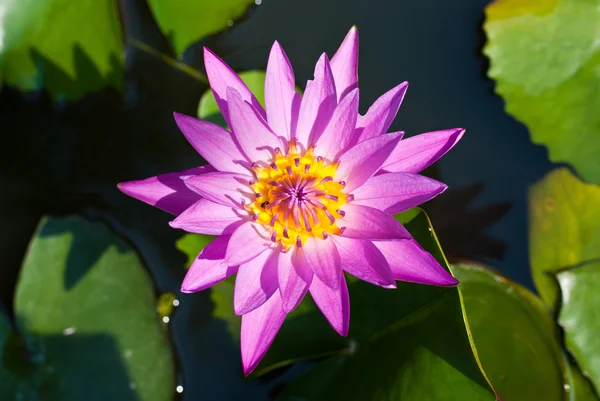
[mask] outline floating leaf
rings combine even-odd
[[[156,313],[156,303],[151,282],[136,255],[124,243],[101,224],[88,222],[80,218],[46,219],[32,242],[24,263],[21,277],[17,289],[15,307],[19,329],[25,338],[30,359],[35,369],[27,376],[20,379],[20,387],[25,386],[38,399],[64,401],[124,399],[167,401],[172,399],[174,394],[174,366],[169,347]],[[78,273],[80,278],[70,289],[66,288],[67,280],[65,276]],[[14,399],[15,395],[1,394],[0,399]]]
[[[189,0],[148,0],[149,4],[162,31],[170,40],[176,53],[181,54],[191,44],[206,36],[217,32],[227,27],[231,22],[244,14],[249,5],[253,4],[255,0],[207,0],[203,1]]]
[[[123,42],[118,13],[117,2],[112,0],[19,0],[17,1],[4,1],[0,8],[0,22],[2,26],[2,40],[0,44],[0,62],[3,72],[3,78],[6,84],[16,86],[25,91],[46,89],[56,98],[76,99],[91,91],[98,90],[106,86],[121,87],[123,78]]]
[[[566,167],[553,170],[529,190],[530,248],[530,257],[532,273],[537,290],[544,302],[552,308],[556,308],[558,285],[550,273],[566,267],[582,263],[594,259],[600,258],[600,206],[600,186],[582,183]]]
[[[493,386],[506,400],[515,401],[543,400],[548,401],[566,399],[565,384],[569,383],[564,371],[562,354],[555,327],[546,305],[537,297],[521,286],[483,267],[469,264],[453,265],[453,271],[460,281],[459,287],[463,295],[466,312],[473,337],[481,362]]]
[[[496,0],[487,7],[484,27],[489,39],[484,51],[491,61],[489,76],[497,81],[496,91],[505,99],[507,111],[528,126],[533,142],[547,146],[552,161],[571,163],[585,180],[600,183],[600,172],[597,161],[600,150],[600,83],[597,72],[600,65],[598,10],[600,1],[554,0]]]
[[[561,288],[562,300],[558,321],[565,331],[565,341],[568,348],[575,357],[582,370],[590,377],[596,389],[600,389],[600,338],[598,334],[600,330],[600,297],[598,297],[598,288],[600,288],[600,261],[562,271],[556,275]]]

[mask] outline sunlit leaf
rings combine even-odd
[[[202,1],[192,0],[148,0],[157,21],[162,31],[170,40],[177,54],[182,53],[191,44],[206,36],[217,32],[228,27],[236,19],[242,16],[250,4],[254,4],[254,0],[206,0]]]
[[[0,44],[0,66],[2,67],[5,84],[16,86],[25,91],[46,89],[57,99],[78,99],[88,92],[110,86],[121,88],[123,78],[123,42],[116,0],[6,0],[0,6],[1,39]]]
[[[528,126],[533,142],[547,146],[551,160],[558,162],[567,162],[573,165],[585,180],[600,183],[600,170],[597,162],[600,149],[600,82],[597,75],[600,63],[598,11],[600,0],[496,0],[487,7],[484,27],[489,39],[484,51],[491,61],[489,76],[497,81],[496,91],[505,99],[508,112]]]
[[[560,269],[595,259],[600,258],[600,190],[600,186],[583,183],[566,168],[559,168],[550,173],[532,187],[529,192],[529,236],[531,269],[536,288],[544,302],[552,308],[555,308],[558,295],[558,285],[550,273]]]

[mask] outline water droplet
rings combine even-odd
[[[261,5],[262,4],[262,0],[255,0],[255,4],[257,5]]]
[[[178,301],[180,300],[174,299],[172,303],[174,307],[175,305],[175,307],[179,306],[180,302]]]
[[[230,27],[234,25],[234,21],[232,20],[228,20],[227,23],[228,26]]]
[[[183,386],[179,385],[176,388],[177,393],[182,393],[183,391]]]
[[[165,323],[169,323],[170,319],[168,316],[164,316],[162,319],[163,322]]]
[[[130,382],[129,384],[129,388],[132,390],[135,390],[136,388],[136,384],[134,382]]]
[[[564,386],[564,388],[566,392],[570,392],[571,388],[571,386],[567,383],[565,383]]]
[[[132,353],[133,353],[131,349],[127,349],[124,353],[125,358],[127,359],[131,359],[132,355]]]
[[[73,334],[77,331],[76,330],[74,327],[70,327],[63,330],[63,335],[68,336]]]

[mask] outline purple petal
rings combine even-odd
[[[360,187],[353,192],[354,198],[353,203],[367,206],[378,209],[390,214],[395,214],[404,211],[428,201],[446,190],[446,185],[433,179],[416,174],[410,173],[385,173],[370,178]],[[211,174],[207,174],[203,176],[208,176]]]
[[[243,100],[251,104],[263,118],[267,118],[262,107],[256,98],[235,72],[221,59],[210,50],[204,47],[204,62],[209,82],[217,103],[225,120],[230,127],[230,123],[229,110],[227,96],[227,88],[230,87],[236,90],[240,95]]]
[[[269,234],[263,225],[250,221],[241,225],[233,232],[232,237],[227,250],[225,259],[228,265],[240,265],[250,261],[268,249],[269,249],[272,243],[269,238]]]
[[[231,207],[224,206],[205,199],[200,199],[182,213],[174,220],[169,223],[173,228],[177,228],[194,233],[213,235],[227,235],[232,233],[241,225],[249,219],[248,212]]]
[[[278,276],[279,280],[279,288],[282,299],[284,310],[288,313],[297,307],[304,297],[312,280],[313,274],[311,269],[306,262],[303,250],[303,248],[296,248],[296,251],[289,251],[285,253],[280,253],[279,258]]]
[[[344,206],[345,216],[337,221],[338,226],[343,227],[344,231],[340,235],[347,238],[378,240],[404,239],[411,238],[410,234],[406,230],[394,217],[377,209],[366,206],[351,203]]]
[[[339,254],[335,244],[331,239],[323,239],[310,237],[304,245],[304,254],[306,259],[306,263],[311,267],[315,275],[326,285],[336,289],[340,282],[340,276],[342,276],[341,263]]]
[[[190,190],[181,179],[182,176],[199,175],[215,171],[212,166],[202,166],[202,167],[186,170],[182,172],[170,173],[141,180],[122,182],[117,185],[120,191],[129,196],[149,204],[177,216],[201,198],[198,194]]]
[[[293,70],[288,58],[279,43],[276,40],[272,47],[267,66],[265,85],[265,100],[268,124],[275,134],[289,140],[291,137],[291,127],[292,121],[297,121],[297,115],[293,119],[294,105],[297,113],[298,111],[299,102],[294,100],[297,95],[295,91],[295,80]]]
[[[198,153],[211,165],[216,169],[220,171],[237,172],[246,174],[250,172],[249,168],[250,164],[235,142],[230,132],[215,124],[174,112],[175,121],[186,138]]]
[[[335,86],[334,80],[327,56],[324,53],[319,59],[316,65],[314,75],[314,80],[308,84],[301,102],[300,107],[296,136],[300,143],[307,146],[311,144],[313,140],[312,138],[317,138],[326,127],[335,109],[337,102]]]
[[[331,60],[331,67],[335,83],[338,100],[344,98],[347,93],[358,87],[358,30],[354,25],[344,39],[340,47]]]
[[[316,304],[329,322],[332,328],[341,335],[344,336],[348,335],[350,315],[350,305],[347,285],[344,276],[340,275],[340,284],[334,289],[324,284],[318,277],[314,277],[309,290]]]
[[[316,141],[316,153],[324,157],[329,160],[335,160],[340,152],[345,150],[352,141],[358,113],[359,96],[359,90],[355,89],[348,94],[337,106],[329,123],[321,135]]]
[[[359,143],[363,141],[386,133],[395,118],[408,87],[408,82],[404,82],[390,90],[383,95],[372,105],[364,116],[358,116],[356,139],[355,143]]]
[[[453,147],[462,137],[466,130],[459,128],[421,134],[402,140],[391,153],[388,158],[383,164],[382,169],[392,172],[401,172],[418,173],[435,162]]]
[[[400,140],[402,134],[393,134],[381,135],[378,137],[367,140],[351,148],[342,155],[339,159],[340,164],[336,174],[336,179],[341,180],[345,180],[347,184],[346,191],[351,191],[359,187],[379,170],[382,164],[388,157]]]
[[[333,238],[336,244],[340,256],[343,269],[352,275],[364,281],[386,288],[396,288],[395,281],[387,261],[381,252],[371,241],[334,236]]]
[[[242,315],[248,313],[264,304],[278,288],[278,255],[279,251],[273,252],[263,252],[252,260],[240,266],[236,278],[234,292],[234,311],[236,315]]]
[[[241,331],[241,354],[244,373],[247,376],[254,370],[270,346],[285,319],[286,315],[282,307],[282,302],[278,291],[276,291],[267,302],[260,307],[242,316]]]
[[[278,137],[274,134],[266,124],[263,118],[259,116],[251,105],[243,100],[235,89],[229,88],[227,90],[231,122],[230,126],[237,142],[248,159],[254,162],[269,159],[272,157],[275,148],[281,147],[281,142]]]
[[[376,242],[373,243],[383,254],[389,263],[394,279],[403,281],[426,284],[441,286],[453,286],[458,284],[458,281],[445,269],[438,263],[432,255],[427,252],[412,238],[407,240]]]
[[[253,192],[248,183],[253,177],[244,174],[224,172],[214,172],[197,176],[188,177],[184,181],[188,187],[203,197],[213,202],[229,207],[233,206],[241,208],[244,202],[248,202],[252,200]]]
[[[212,241],[202,250],[189,269],[184,279],[180,290],[185,293],[191,293],[203,290],[216,284],[237,272],[238,268],[237,266],[228,267],[223,261],[230,236],[219,236]]]

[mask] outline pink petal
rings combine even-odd
[[[225,259],[228,265],[240,265],[250,261],[271,247],[272,243],[270,240],[269,235],[264,226],[252,221],[248,221],[241,225],[233,232],[232,237],[227,250]]]
[[[228,88],[228,98],[232,131],[240,147],[249,160],[255,162],[272,158],[275,148],[281,147],[281,143],[279,139],[270,129],[266,124],[263,118],[259,116],[254,108],[248,103],[244,101],[235,89]]]
[[[332,328],[341,335],[344,336],[348,335],[350,315],[350,305],[348,291],[346,281],[343,275],[341,275],[339,284],[335,289],[324,284],[318,277],[314,277],[309,290],[316,304],[329,322]]]
[[[324,157],[329,160],[335,160],[340,152],[344,151],[352,141],[358,113],[359,96],[359,89],[354,89],[338,104],[329,123],[321,135],[316,141],[316,153]]]
[[[356,144],[363,141],[386,133],[395,118],[408,87],[408,82],[404,82],[390,90],[383,95],[372,105],[364,116],[358,116],[356,138]]]
[[[252,190],[249,186],[249,182],[253,177],[244,174],[224,172],[214,172],[197,176],[185,178],[184,183],[191,189],[203,197],[213,202],[229,207],[233,206],[241,208],[244,202],[249,202],[252,198],[254,194]]]
[[[336,174],[336,179],[346,181],[346,191],[351,191],[361,186],[368,179],[378,171],[383,163],[397,145],[401,137],[400,133],[383,135],[365,141],[351,148],[342,155],[339,159],[340,164]]]
[[[185,293],[191,293],[203,290],[216,284],[237,272],[238,268],[237,266],[228,267],[223,261],[230,236],[219,236],[212,241],[202,250],[189,269],[184,279],[180,290]]]
[[[204,62],[209,82],[217,103],[225,120],[230,127],[230,123],[229,110],[227,96],[227,88],[230,87],[236,90],[240,95],[243,100],[251,104],[263,118],[266,118],[264,110],[256,98],[235,72],[221,59],[210,50],[204,47]]]
[[[202,234],[215,235],[227,235],[232,233],[238,227],[249,219],[248,213],[242,210],[217,204],[206,199],[200,199],[182,213],[174,220],[169,223],[171,227],[182,229],[189,232]]]
[[[308,241],[304,245],[304,254],[306,259],[306,263],[311,267],[315,275],[326,285],[336,289],[340,282],[340,276],[342,276],[341,262],[339,254],[335,244],[330,238],[325,239],[309,237]]]
[[[395,281],[387,261],[381,252],[371,241],[334,236],[333,238],[336,244],[340,256],[343,269],[352,275],[364,281],[386,288],[396,288]]]
[[[459,128],[421,134],[402,140],[391,153],[388,158],[383,164],[382,169],[392,172],[404,172],[417,173],[434,163],[454,146],[461,138],[466,130]]]
[[[198,153],[211,165],[218,170],[231,172],[248,173],[250,164],[245,156],[235,142],[230,132],[215,124],[174,112],[175,121],[186,138]]]
[[[213,166],[202,166],[202,167],[186,170],[182,172],[170,173],[141,180],[122,182],[117,185],[120,191],[127,195],[172,214],[177,215],[181,213],[201,198],[198,194],[190,190],[181,179],[182,176],[199,175],[214,171]]]
[[[279,43],[276,40],[272,47],[267,67],[265,86],[265,100],[268,124],[275,134],[289,140],[291,137],[291,124],[297,117],[293,118],[293,114],[294,104],[299,107],[299,102],[294,100],[297,95],[295,91],[295,80],[293,70],[288,58]],[[295,106],[297,114],[299,108]]]
[[[276,291],[267,302],[260,307],[242,316],[241,331],[241,354],[244,373],[247,376],[254,370],[270,346],[285,319],[286,315],[282,307],[282,301],[278,291]]]
[[[296,136],[300,143],[308,146],[320,135],[327,125],[335,109],[337,102],[335,86],[334,80],[327,56],[324,53],[319,59],[316,65],[314,75],[314,80],[307,85],[300,107],[298,123],[296,131]]]
[[[438,263],[432,255],[427,252],[412,238],[407,240],[374,242],[375,246],[381,251],[389,263],[393,276],[397,280],[426,284],[441,286],[453,286],[458,284],[458,281],[445,269]]]
[[[279,251],[271,252],[263,252],[252,260],[240,266],[236,278],[234,292],[234,311],[236,315],[242,315],[248,313],[264,304],[278,288],[278,255]]]
[[[344,231],[339,235],[348,238],[379,240],[403,239],[412,238],[406,229],[392,216],[377,209],[366,206],[351,203],[344,206],[345,216],[337,221],[338,226],[342,227]]]
[[[309,286],[312,281],[313,273],[305,258],[303,248],[295,248],[297,250],[279,254],[279,260],[278,274],[279,280],[279,288],[282,299],[284,310],[288,313],[297,307],[308,290]]]
[[[344,98],[347,93],[358,87],[358,30],[354,25],[344,39],[340,47],[331,60],[331,67],[335,83],[338,100]]]
[[[416,174],[410,173],[385,173],[370,178],[360,187],[353,191],[354,199],[353,203],[367,206],[378,209],[390,214],[395,214],[404,211],[428,201],[446,190],[446,185],[433,179]]]

